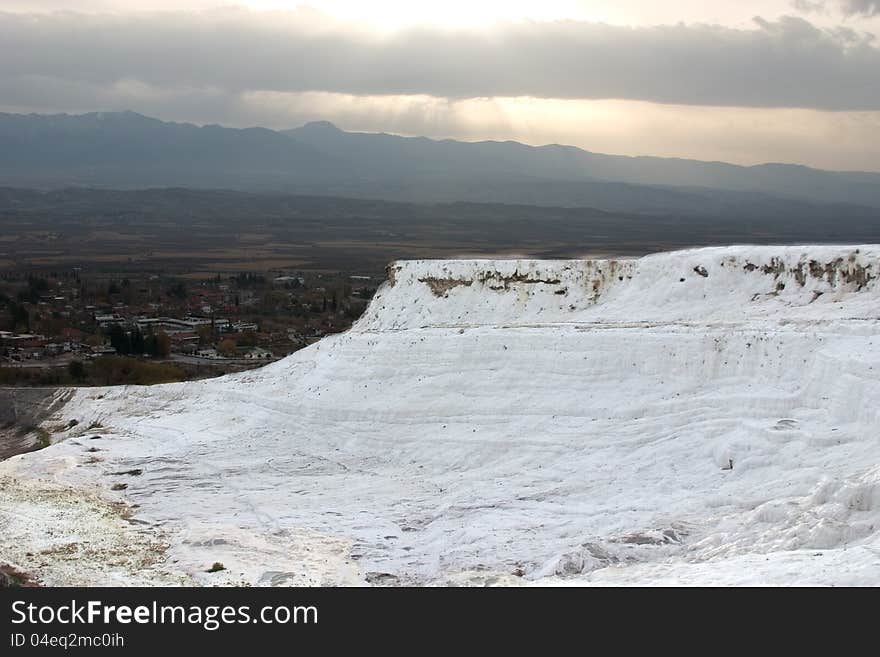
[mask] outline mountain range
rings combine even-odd
[[[264,128],[239,129],[166,122],[131,112],[73,115],[0,114],[0,185],[52,188],[78,186],[121,188],[162,187],[220,188],[427,202],[465,201],[563,206],[587,206],[607,210],[629,212],[727,213],[747,206],[796,202],[857,205],[880,209],[880,173],[827,171],[791,164],[738,165],[682,159],[605,155],[563,145],[530,146],[510,141],[465,142],[383,134],[346,132],[323,120],[281,132]]]

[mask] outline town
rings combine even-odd
[[[144,384],[203,378],[256,367],[285,356],[327,335],[345,330],[362,313],[378,284],[377,277],[362,274],[283,270],[219,274],[194,279],[148,273],[126,272],[123,277],[102,272],[88,273],[77,267],[58,272],[0,272],[0,385],[110,385],[124,383]]]

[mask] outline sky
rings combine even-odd
[[[289,129],[313,120],[330,120],[343,129],[470,140],[511,139],[531,144],[562,143],[606,153],[684,157],[740,163],[791,162],[832,169],[880,171],[880,0],[540,0],[445,0],[441,2],[336,0],[301,2],[278,0],[0,0],[0,111],[41,113],[131,110],[166,120]]]

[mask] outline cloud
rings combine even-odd
[[[284,129],[319,119],[327,119],[348,130],[432,136],[438,138],[515,140],[536,145],[551,143],[573,144],[597,152],[694,158],[748,164],[775,161],[797,162],[828,169],[880,170],[880,153],[875,135],[880,134],[880,112],[829,112],[816,110],[689,106],[618,100],[563,100],[516,97],[452,99],[421,95],[357,95],[322,92],[244,92],[238,95],[210,89],[158,89],[132,82],[122,82],[109,88],[69,82],[63,92],[71,99],[68,111],[135,108],[144,113],[164,119],[245,127],[257,125]],[[34,78],[27,89],[14,90],[0,86],[0,111],[54,111],[51,94],[37,95],[61,82]],[[40,104],[19,104],[28,100],[39,100]]]
[[[838,0],[833,3],[840,12],[845,16],[854,16],[871,17],[880,15],[880,0]],[[793,0],[791,5],[797,10],[805,13],[818,12],[827,12],[829,3],[828,0]]]
[[[850,15],[873,16],[880,15],[880,0],[841,0],[840,4],[842,12],[846,15]]]
[[[825,11],[827,7],[827,0],[792,0],[791,6],[799,12],[809,13]]]
[[[689,105],[816,108],[830,110],[880,110],[880,52],[869,36],[850,30],[821,30],[801,18],[785,17],[773,22],[758,18],[750,30],[707,25],[679,25],[635,28],[573,21],[504,23],[485,29],[408,28],[381,34],[310,10],[270,13],[228,10],[145,14],[83,15],[68,12],[42,15],[0,14],[0,87],[8,104],[27,105],[29,93],[64,108],[74,89],[91,89],[105,96],[126,85],[151,91],[145,102],[160,102],[177,94],[190,99],[209,98],[232,105],[245,94],[256,92],[418,96],[459,99],[501,96],[571,99],[625,99]]]

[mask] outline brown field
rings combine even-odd
[[[197,278],[244,272],[288,271],[341,272],[381,275],[388,261],[410,258],[493,257],[519,255],[526,257],[570,258],[600,255],[629,256],[692,246],[737,243],[827,242],[880,242],[880,222],[868,217],[830,221],[824,216],[769,216],[721,218],[618,214],[591,209],[464,203],[424,205],[365,200],[182,190],[157,190],[122,192],[79,189],[44,193],[0,189],[0,271],[22,271],[71,268],[112,272],[139,271]]]

